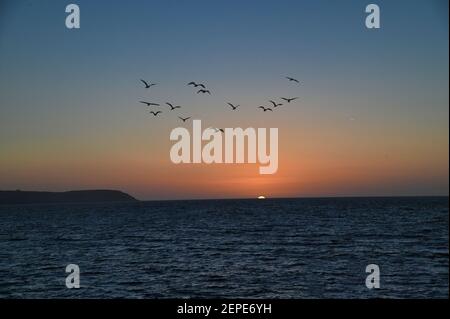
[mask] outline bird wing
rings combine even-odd
[[[204,90],[206,88],[204,84],[200,84],[196,85],[199,86],[203,88]]]
[[[173,108],[173,105],[171,103],[167,102],[165,103],[172,108]]]
[[[196,83],[194,82],[190,82],[186,85],[192,85],[196,86]]]
[[[147,87],[148,85],[148,84],[145,80],[142,79],[139,81],[143,82]]]

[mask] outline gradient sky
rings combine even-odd
[[[266,1],[258,0],[134,1],[50,0],[0,1],[0,189],[45,190],[57,191],[77,189],[120,189],[142,199],[255,197],[261,194],[274,197],[310,196],[448,195],[449,167],[449,102],[448,1],[355,1]],[[161,118],[154,118],[137,102],[142,99],[163,103],[167,101],[183,105],[179,115],[202,119],[204,127],[279,127],[279,171],[273,175],[258,175],[258,164],[230,165],[174,165],[169,158],[171,129],[182,125],[175,114],[165,111]],[[300,100],[271,114],[260,112],[255,107],[280,96],[301,96]],[[381,30],[365,29],[365,5],[376,2],[381,8]],[[81,30],[70,30],[65,27],[65,5],[75,3],[81,7]],[[193,80],[208,83],[213,96],[198,96],[185,84]],[[140,77],[160,84],[155,88],[145,91],[139,82]],[[283,76],[294,76],[305,84],[298,86],[286,81]],[[232,112],[225,102],[241,104],[241,111]]]

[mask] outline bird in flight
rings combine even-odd
[[[299,98],[297,97],[291,98],[287,98],[281,97],[281,99],[282,99],[288,103],[289,103]]]
[[[257,107],[263,109],[264,112],[268,111],[272,111],[272,112],[274,111],[270,108],[266,108],[263,106],[261,106]]]
[[[288,80],[293,82],[300,83],[297,79],[290,77],[286,77]]]
[[[171,108],[171,111],[178,108],[181,108],[181,106],[177,105],[175,106],[172,104],[168,102],[165,103]]]
[[[146,104],[148,106],[160,106],[160,104],[143,101],[140,101],[140,103]]]
[[[270,100],[271,104],[272,103],[274,107],[275,108],[279,106],[282,106],[284,104],[273,102],[275,101]]]
[[[203,87],[201,88],[206,89],[205,85],[200,83],[196,83],[192,81],[193,82],[189,82],[188,85],[189,87],[189,85],[193,85],[195,87]]]
[[[140,81],[144,84],[146,89],[150,88],[151,87],[156,85],[156,83],[149,83],[146,81],[142,79]]]
[[[156,111],[158,112],[151,111],[150,113],[154,115],[155,116],[156,116],[161,113],[163,112],[161,111]]]
[[[233,109],[231,110],[235,110],[241,105],[234,105],[231,103],[226,103]]]
[[[224,129],[220,128],[209,127],[211,128],[208,128],[215,131],[215,133],[218,133],[219,131],[223,133],[225,132]]]
[[[179,117],[179,119],[180,119],[184,122],[185,122],[191,118],[189,117],[185,118]]]
[[[211,94],[212,93],[208,90],[205,89],[201,89],[197,91],[197,94],[201,93],[206,94],[207,92],[210,96]]]

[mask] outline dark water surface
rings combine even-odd
[[[0,206],[0,298],[118,298],[218,297],[285,298],[448,298],[448,197],[435,198],[389,198],[242,200],[143,202],[120,204],[95,204]],[[71,263],[79,265],[81,272],[81,289],[66,289],[65,284],[65,266]],[[371,291],[365,287],[366,266],[373,263],[379,265],[381,273],[381,289]]]

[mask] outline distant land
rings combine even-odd
[[[26,204],[49,203],[81,203],[104,202],[123,202],[138,201],[135,198],[123,192],[115,190],[89,190],[77,191],[57,192],[25,191],[17,190],[15,191],[0,191],[0,205],[11,204]]]

